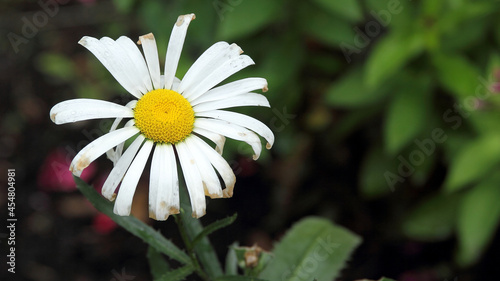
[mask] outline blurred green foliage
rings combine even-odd
[[[236,75],[232,79],[255,76],[268,78],[270,92],[266,93],[274,110],[263,110],[259,108],[241,109],[267,121],[276,134],[275,157],[285,159],[297,150],[304,134],[321,138],[332,146],[343,145],[354,136],[362,136],[368,147],[359,148],[363,161],[356,169],[358,192],[365,200],[383,200],[409,189],[421,194],[411,204],[399,206],[401,221],[395,230],[412,239],[426,242],[457,238],[455,262],[464,267],[478,261],[497,231],[499,220],[500,179],[497,175],[500,168],[500,98],[494,86],[500,81],[500,1],[486,0],[424,0],[420,1],[372,0],[329,1],[325,0],[291,1],[240,0],[188,1],[115,1],[116,5],[122,14],[133,19],[138,26],[139,32],[126,25],[109,25],[110,33],[92,34],[97,37],[154,33],[161,51],[166,47],[170,27],[178,15],[193,12],[198,18],[190,27],[178,73],[180,78],[200,53],[217,40],[236,42],[256,61],[256,65]],[[79,97],[121,92],[95,59],[86,61],[85,79],[75,73],[77,62],[53,53],[44,53],[37,60],[41,72],[61,81],[73,80]],[[245,149],[228,142],[226,154],[245,154]],[[270,159],[266,153],[259,162],[264,163]],[[291,113],[288,119],[283,117],[283,112]]]

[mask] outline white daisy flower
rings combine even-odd
[[[103,186],[102,193],[109,200],[115,200],[114,212],[119,215],[129,215],[137,184],[149,157],[152,152],[149,194],[149,217],[159,220],[166,220],[170,214],[179,213],[180,206],[177,158],[183,172],[191,203],[194,217],[199,218],[206,213],[205,195],[214,198],[226,198],[232,196],[236,177],[231,168],[221,155],[226,137],[249,143],[254,152],[254,160],[261,154],[261,143],[259,135],[266,139],[268,150],[273,145],[274,135],[268,127],[254,118],[238,113],[221,110],[227,108],[242,106],[270,106],[265,96],[250,91],[258,90],[267,91],[267,81],[263,78],[248,78],[214,87],[236,72],[254,63],[237,45],[224,42],[215,43],[198,58],[181,80],[174,77],[189,23],[196,17],[193,13],[179,17],[173,28],[167,49],[164,75],[160,75],[160,67],[155,39],[152,34],[140,36],[138,44],[142,45],[144,56],[130,38],[122,36],[116,40],[105,37],[98,39],[85,36],[78,42],[91,51],[125,89],[136,98],[126,105],[91,99],[75,99],[62,102],[51,108],[50,115],[53,122],[60,124],[99,118],[116,118],[109,132],[95,140],[80,151],[72,161],[70,169],[77,177],[93,160],[106,153],[115,165]],[[124,141],[136,137],[123,153]],[[215,143],[215,150],[200,137],[208,139]],[[117,128],[124,119],[129,119],[122,128]],[[217,172],[226,186],[223,190]]]

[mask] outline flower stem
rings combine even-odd
[[[175,220],[178,226],[178,227],[181,237],[183,241],[186,246],[187,251],[191,259],[196,272],[203,280],[208,281],[210,280],[207,274],[202,269],[194,251],[192,242],[186,230],[186,225],[183,220],[182,218],[182,214],[178,214],[180,215],[174,215]],[[183,212],[182,208],[180,212]]]

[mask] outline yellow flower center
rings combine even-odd
[[[159,143],[169,143],[174,144],[185,139],[192,131],[194,126],[194,112],[190,103],[181,95],[175,91],[164,89],[158,89],[149,92],[139,99],[134,110],[135,125],[142,133],[145,137]]]

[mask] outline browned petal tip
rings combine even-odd
[[[178,17],[176,24],[176,26],[181,26],[183,24],[186,17],[191,17],[191,20],[194,20],[196,18],[195,14],[185,14],[187,15],[182,15]]]
[[[150,33],[140,36],[138,41],[137,42],[138,45],[141,45],[142,44],[141,40],[145,39],[150,40],[154,40],[154,37],[153,33]]]

